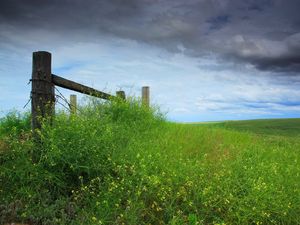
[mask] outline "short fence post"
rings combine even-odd
[[[116,94],[116,96],[124,100],[126,100],[126,96],[124,91],[117,91]]]
[[[70,96],[70,111],[71,115],[76,115],[77,113],[77,96],[73,94],[71,95]]]
[[[142,86],[142,101],[143,105],[147,106],[148,108],[150,104],[150,99],[149,90],[150,88],[148,86],[144,86],[143,88]]]
[[[37,52],[33,52],[32,71],[32,87],[31,96],[32,100],[31,103],[32,119],[31,123],[33,132],[37,129],[41,129],[41,120],[46,119],[51,122],[54,114],[55,108],[55,99],[54,84],[52,83],[51,66],[51,53],[43,51],[39,51]]]

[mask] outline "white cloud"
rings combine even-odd
[[[74,39],[63,45],[52,43],[52,38],[43,40],[25,41],[31,38],[30,34],[25,34],[23,40],[20,38],[19,48],[8,47],[0,44],[1,50],[0,57],[3,63],[0,74],[2,79],[1,87],[1,94],[10,96],[11,102],[0,98],[0,106],[5,110],[16,107],[21,110],[29,95],[30,87],[26,85],[31,73],[31,57],[32,51],[39,50],[41,46],[49,46],[49,49],[40,49],[51,51],[53,60],[53,72],[64,77],[93,87],[102,90],[113,93],[120,88],[133,95],[140,96],[142,86],[150,85],[151,102],[161,106],[163,111],[167,111],[170,118],[176,120],[209,120],[243,118],[256,118],[260,116],[276,116],[287,115],[291,113],[300,115],[299,106],[295,105],[282,105],[281,102],[297,102],[300,97],[298,87],[288,82],[282,83],[285,79],[281,77],[272,76],[267,72],[261,72],[250,66],[231,64],[224,64],[212,55],[200,58],[191,58],[180,53],[172,54],[164,50],[146,44],[142,44],[135,41],[126,40],[110,37],[103,37],[97,41],[79,41]],[[67,96],[72,92],[62,90],[63,94]],[[18,81],[16,89],[16,78]]]

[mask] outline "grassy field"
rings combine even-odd
[[[225,128],[228,128],[234,130],[241,131],[258,134],[263,135],[273,135],[278,136],[295,137],[300,135],[300,119],[296,118],[292,118],[294,119],[267,119],[255,120],[233,121],[229,121],[217,124]]]
[[[93,102],[80,109],[80,115],[71,118],[63,112],[57,114],[52,127],[45,124],[41,133],[41,143],[33,143],[31,136],[29,115],[23,115],[12,113],[1,119],[0,126],[0,224],[11,222],[20,222],[36,224],[214,224],[300,224],[300,120],[264,120],[227,122],[215,124],[177,124],[166,122],[163,116],[157,110],[144,108],[137,102],[126,103],[105,103]]]

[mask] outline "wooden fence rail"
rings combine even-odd
[[[115,100],[118,98],[126,99],[125,91],[117,91],[115,96],[100,91],[95,89],[75,82],[61,77],[56,75],[52,74],[51,63],[51,53],[44,51],[33,52],[32,71],[32,83],[31,100],[32,122],[31,120],[32,130],[34,131],[41,128],[41,121],[45,119],[52,121],[53,116],[55,112],[55,85],[64,88],[85,94],[104,99],[109,100]],[[149,106],[149,87],[142,87],[142,102],[148,106]],[[76,97],[73,97],[73,102],[70,106],[74,105],[70,112],[76,113]]]
[[[97,90],[93,88],[80,84],[70,80],[68,80],[59,76],[52,74],[52,82],[57,86],[71,90],[81,93],[90,95],[96,97],[108,100],[113,100],[117,98],[117,97],[111,95]]]

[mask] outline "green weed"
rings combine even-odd
[[[298,136],[288,138],[284,136],[260,136],[237,131],[219,126],[185,125],[166,122],[163,116],[158,110],[144,107],[137,101],[104,102],[92,100],[85,106],[80,108],[77,116],[70,116],[64,112],[57,113],[53,125],[44,124],[40,136],[42,144],[38,145],[32,141],[29,126],[29,117],[12,114],[0,121],[0,185],[0,224],[11,222],[24,222],[36,224],[299,224],[300,200],[300,142]],[[38,160],[32,160],[37,149],[39,153]]]

